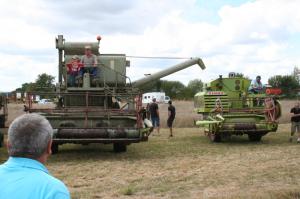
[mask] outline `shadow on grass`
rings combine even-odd
[[[119,161],[127,160],[130,161],[135,161],[147,159],[160,159],[172,157],[194,156],[195,155],[199,156],[206,155],[218,155],[228,153],[235,150],[243,150],[260,149],[277,146],[284,147],[291,144],[287,141],[287,137],[281,134],[272,133],[269,135],[264,136],[260,142],[253,142],[249,141],[247,136],[232,136],[230,139],[220,143],[212,143],[206,136],[198,135],[186,135],[183,137],[174,137],[169,139],[165,137],[151,137],[148,142],[136,143],[127,146],[127,152],[123,153],[117,153],[113,152],[112,144],[92,144],[85,146],[70,144],[62,145],[58,154],[52,156],[53,161],[61,161],[59,160],[68,161],[84,161],[88,159],[102,160]]]

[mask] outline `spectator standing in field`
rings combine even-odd
[[[168,114],[167,125],[170,130],[170,133],[169,137],[173,137],[173,131],[172,127],[174,119],[175,119],[176,111],[175,107],[172,105],[172,101],[171,100],[167,103],[169,104],[168,109]]]
[[[156,102],[156,98],[154,98],[153,97],[152,102],[149,106],[149,110],[151,118],[151,119],[154,129],[156,129],[158,135],[160,131],[160,124],[159,109],[158,104]]]
[[[1,189],[0,194],[0,199],[69,199],[70,195],[68,190],[64,183],[50,175],[45,165],[46,162],[51,153],[52,139],[53,130],[47,119],[37,114],[25,114],[15,119],[10,126],[8,132],[8,140],[7,142],[9,158],[4,164],[0,165],[0,185]]]
[[[291,116],[291,133],[290,142],[292,142],[295,132],[297,132],[298,136],[297,141],[299,144],[300,140],[300,102],[297,102],[294,107],[290,110]]]

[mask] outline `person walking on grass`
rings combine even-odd
[[[53,130],[50,124],[46,118],[37,114],[24,114],[13,121],[8,130],[8,139],[7,143],[9,158],[4,164],[0,165],[0,185],[1,189],[0,194],[0,199],[69,199],[70,195],[68,190],[64,183],[49,174],[45,164],[52,151],[51,152]]]
[[[174,119],[175,119],[176,111],[175,107],[172,105],[172,101],[171,100],[167,103],[169,104],[168,109],[168,114],[167,125],[170,131],[170,133],[169,137],[173,137],[173,131],[172,127]]]
[[[158,104],[156,102],[156,98],[154,98],[153,97],[152,102],[149,106],[149,110],[151,118],[151,120],[155,131],[156,129],[157,133],[158,135],[160,131],[160,124],[159,109]]]
[[[300,143],[300,102],[296,102],[295,106],[290,110],[291,116],[291,136],[289,140],[291,143],[293,140],[294,134],[297,132],[298,135],[297,142]]]

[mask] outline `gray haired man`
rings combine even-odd
[[[52,137],[53,130],[47,119],[37,114],[25,114],[15,119],[10,126],[8,132],[8,139],[7,144],[8,148],[9,158],[4,164],[0,165],[0,187],[2,187],[0,194],[0,199],[17,199],[21,198],[24,199],[37,199],[41,198],[54,199],[69,199],[70,195],[68,190],[64,183],[50,175],[48,171],[44,165],[51,153]]]

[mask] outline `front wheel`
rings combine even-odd
[[[51,149],[52,153],[53,154],[57,154],[59,150],[59,145],[57,144],[52,143]]]
[[[127,145],[122,143],[114,143],[113,146],[114,152],[118,153],[122,152],[126,152],[127,150]]]
[[[210,140],[213,142],[221,142],[221,138],[220,134],[209,132],[208,137],[209,135]]]
[[[218,129],[216,125],[212,124],[210,124],[209,127],[208,136],[212,142],[221,142],[221,136],[218,132],[217,134],[218,130],[216,129]]]
[[[5,128],[5,115],[0,115],[0,128]],[[1,110],[1,106],[0,108]]]

